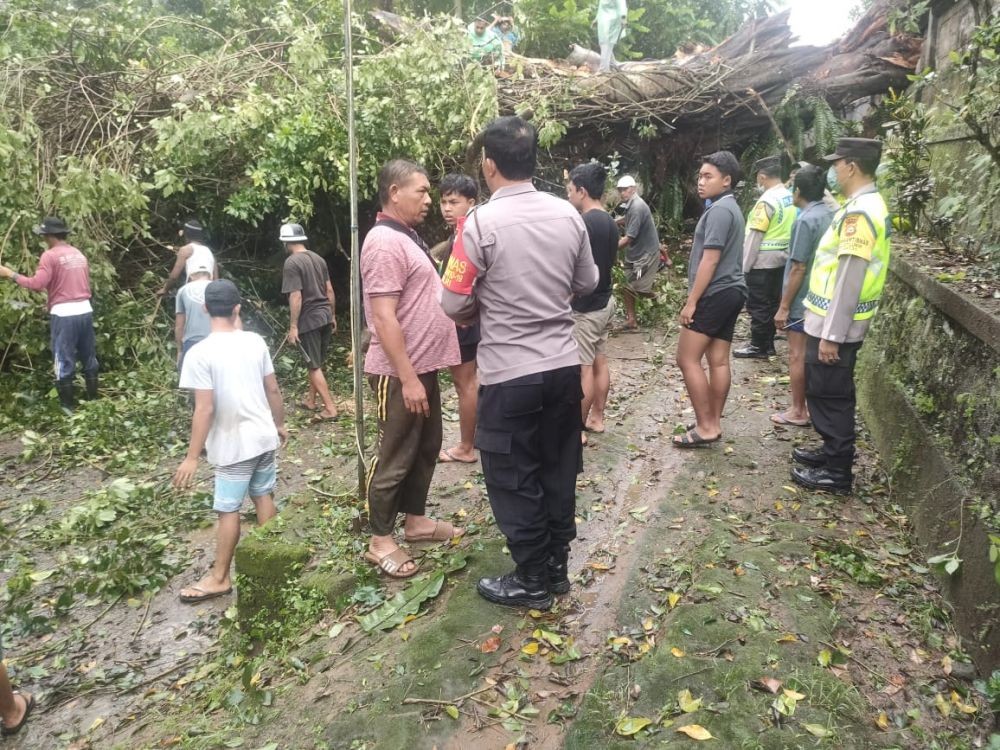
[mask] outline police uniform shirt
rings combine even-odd
[[[863,340],[871,323],[871,318],[855,320],[854,315],[864,284],[866,271],[875,247],[876,238],[870,224],[861,213],[845,215],[841,229],[841,238],[838,249],[839,257],[835,290],[825,317],[806,309],[804,328],[808,335],[836,343],[858,342]],[[872,183],[856,192],[853,197],[877,190]],[[835,216],[834,225],[840,218]]]

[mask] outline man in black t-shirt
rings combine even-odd
[[[332,334],[337,330],[334,310],[335,298],[326,261],[306,246],[308,239],[302,226],[297,224],[284,224],[280,230],[279,237],[289,254],[284,263],[282,278],[282,293],[289,293],[290,324],[287,342],[299,348],[309,372],[309,390],[300,405],[311,411],[317,407],[317,395],[322,403],[321,420],[337,419],[338,413],[322,369]]]
[[[615,264],[619,241],[617,225],[605,209],[602,200],[606,185],[607,173],[605,168],[596,161],[576,166],[570,173],[566,188],[568,200],[581,214],[589,236],[592,254],[599,273],[599,280],[594,292],[573,298],[574,334],[580,353],[581,378],[583,390],[582,413],[585,430],[597,433],[605,432],[604,413],[610,386],[610,374],[604,349],[611,321],[615,311],[615,303],[612,293],[612,269]],[[586,433],[582,440],[586,444]]]

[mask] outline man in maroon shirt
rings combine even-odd
[[[66,242],[70,230],[61,218],[48,216],[33,231],[43,238],[48,248],[41,256],[35,276],[24,276],[0,264],[0,278],[9,278],[22,287],[36,291],[46,291],[50,319],[51,345],[55,362],[56,387],[63,409],[70,412],[74,406],[73,379],[77,361],[82,361],[88,398],[96,398],[98,387],[98,367],[92,314],[88,260],[79,250]]]

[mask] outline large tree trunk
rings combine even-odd
[[[676,130],[705,128],[720,129],[734,143],[746,138],[747,133],[770,126],[765,108],[778,105],[793,84],[804,93],[822,96],[834,107],[868,96],[885,92],[891,87],[905,88],[919,57],[921,40],[912,36],[888,34],[884,4],[876,4],[842,40],[824,47],[791,46],[795,40],[788,24],[789,10],[763,20],[755,20],[716,47],[688,59],[626,63],[620,72],[609,75],[595,75],[560,67],[548,61],[520,59],[526,78],[515,85],[500,82],[500,102],[503,112],[521,111],[533,97],[548,97],[550,116],[566,122],[570,140],[581,131],[640,121]]]

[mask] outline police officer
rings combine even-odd
[[[784,183],[782,177],[783,168],[780,156],[769,156],[754,163],[758,189],[763,192],[748,216],[744,246],[743,269],[748,290],[747,310],[751,318],[751,339],[749,344],[733,352],[735,357],[765,359],[775,353],[774,346],[775,329],[774,316],[780,304],[784,271],[794,223],[797,213],[792,194]]]
[[[569,544],[575,537],[575,477],[582,467],[581,371],[570,298],[593,291],[599,279],[584,221],[570,203],[535,189],[532,182],[537,160],[537,131],[520,117],[500,117],[489,124],[484,131],[482,172],[493,197],[470,213],[454,246],[443,280],[442,307],[458,323],[480,322],[482,336],[477,355],[481,383],[475,444],[480,453],[487,490],[494,516],[517,568],[511,573],[479,580],[477,591],[488,600],[503,605],[549,609],[555,595],[571,589],[567,574]]]
[[[855,388],[853,376],[857,355],[879,303],[888,271],[890,251],[889,212],[874,183],[881,152],[880,141],[861,138],[840,138],[835,153],[826,156],[840,191],[848,200],[835,216],[817,248],[805,301],[806,361],[806,398],[813,425],[824,441],[821,450],[796,448],[791,456],[799,465],[791,469],[792,480],[808,488],[846,494],[852,490],[852,466],[855,453]]]

